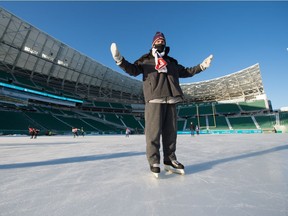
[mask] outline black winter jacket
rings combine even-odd
[[[151,52],[151,51],[147,54],[144,55],[132,64],[130,63],[124,58],[119,66],[127,73],[132,76],[138,76],[139,74],[143,74],[143,89],[145,101],[146,103],[153,99],[157,99],[169,97],[175,97],[179,96],[183,98],[183,93],[179,84],[179,78],[191,77],[196,74],[201,72],[200,64],[194,67],[186,68],[178,63],[175,59],[167,55],[169,51],[169,48],[167,54],[163,57],[167,64],[167,73],[159,73],[155,68],[155,60]]]

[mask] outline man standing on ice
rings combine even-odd
[[[115,43],[112,43],[110,48],[111,50],[112,56],[118,65],[127,73],[133,77],[143,73],[143,89],[145,101],[145,125],[146,147],[146,154],[150,169],[157,178],[160,171],[160,137],[162,134],[162,141],[164,161],[164,169],[181,174],[184,174],[184,166],[177,159],[176,155],[177,121],[176,104],[183,101],[183,93],[179,84],[179,78],[191,77],[196,74],[201,72],[209,67],[213,56],[211,55],[204,60],[201,64],[193,67],[185,67],[180,64],[173,58],[168,56],[170,49],[166,44],[166,39],[163,33],[157,31],[152,41],[152,46],[149,53],[145,54],[133,63],[128,62],[120,53]]]

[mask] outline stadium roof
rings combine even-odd
[[[32,81],[45,90],[51,87],[59,90],[63,92],[68,92],[82,99],[101,101],[109,101],[125,103],[144,103],[143,97],[142,82],[119,73],[103,65],[41,31],[2,8],[0,8],[0,72],[5,71],[12,74],[16,77],[23,77]],[[185,97],[185,102],[203,102],[222,101],[239,99],[248,100],[264,94],[264,90],[260,73],[259,63],[232,74],[218,78],[201,82],[186,84],[181,84]]]
[[[181,84],[181,87],[184,93],[187,102],[207,102],[218,101],[241,100],[251,100],[256,98],[257,96],[265,94],[261,76],[260,71],[259,65],[258,63],[247,68],[231,74],[225,76],[210,80],[199,82],[187,84]]]
[[[10,73],[28,78],[42,85],[60,89],[69,92],[73,92],[80,97],[97,100],[118,99],[122,101],[126,100],[131,101],[139,101],[143,100],[142,87],[142,82],[119,73],[109,68],[102,65],[96,61],[84,55],[72,48],[57,40],[10,13],[4,9],[0,7],[0,69]]]

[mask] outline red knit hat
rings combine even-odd
[[[156,32],[155,36],[153,37],[152,46],[153,48],[153,46],[156,41],[156,40],[161,39],[163,39],[165,42],[166,45],[166,40],[164,34],[160,32]]]

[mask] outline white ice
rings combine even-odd
[[[145,135],[131,135],[128,139],[124,136],[90,136],[74,138],[70,136],[41,136],[34,140],[29,137],[0,137],[0,216],[92,216],[96,215],[107,216],[180,216],[288,216],[288,134],[248,134],[236,135],[201,135],[192,137],[188,135],[179,135],[176,153],[179,161],[185,165],[185,176],[165,172],[162,164],[159,180],[150,173],[145,154]]]

